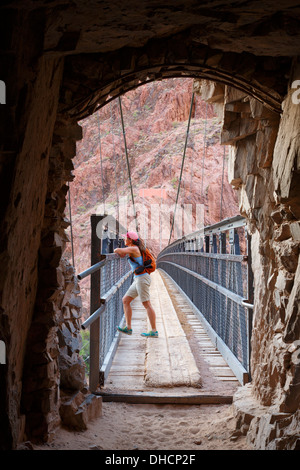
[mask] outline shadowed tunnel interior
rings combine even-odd
[[[273,2],[269,1],[199,2],[192,0],[159,3],[155,0],[141,4],[135,0],[110,2],[76,0],[71,3],[26,0],[3,2],[0,16],[1,30],[5,32],[1,45],[1,79],[6,85],[5,104],[1,104],[0,191],[1,204],[0,215],[1,264],[0,285],[0,339],[6,345],[6,365],[1,365],[0,386],[0,448],[15,449],[25,440],[47,442],[61,423],[60,409],[61,395],[68,369],[61,370],[60,347],[64,333],[64,307],[70,298],[65,286],[74,275],[61,259],[67,242],[65,231],[68,225],[65,212],[68,184],[73,178],[73,159],[76,153],[76,142],[83,137],[78,122],[116,97],[148,81],[174,77],[191,77],[197,81],[201,98],[220,107],[223,116],[221,143],[231,145],[228,174],[230,182],[238,193],[240,212],[247,220],[252,242],[255,299],[251,355],[252,383],[240,389],[235,400],[237,423],[257,449],[299,448],[299,396],[300,274],[299,251],[300,234],[299,155],[300,135],[299,79],[300,7],[297,1]],[[72,292],[73,303],[79,294]]]

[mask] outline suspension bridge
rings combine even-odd
[[[233,394],[237,387],[252,380],[250,366],[253,293],[250,240],[243,217],[237,216],[203,228],[171,243],[179,197],[194,99],[194,93],[192,97],[179,181],[168,245],[159,254],[157,260],[157,270],[151,274],[151,301],[157,316],[158,338],[143,338],[140,333],[149,329],[146,312],[138,297],[132,302],[133,318],[133,336],[119,334],[117,327],[123,325],[125,320],[122,299],[133,279],[129,263],[126,258],[121,258],[112,251],[122,244],[120,222],[116,221],[114,233],[106,228],[107,215],[91,215],[91,267],[78,275],[79,281],[90,276],[90,316],[82,323],[82,330],[90,329],[88,348],[85,355],[87,364],[89,388],[94,394],[99,394],[107,401],[125,401],[135,403],[186,403],[190,404],[213,403],[231,403]],[[122,125],[129,184],[137,233],[139,233],[121,102],[119,97],[119,106]],[[220,220],[222,215],[222,187]],[[99,225],[102,231],[99,237]],[[205,144],[203,158],[205,160]]]
[[[234,392],[239,385],[247,383],[251,379],[250,360],[250,347],[253,301],[250,242],[243,217],[237,216],[188,235],[168,245],[157,257],[157,270],[151,274],[151,301],[157,316],[158,338],[143,338],[139,333],[148,329],[146,312],[138,298],[132,302],[133,316],[133,335],[129,337],[118,332],[116,327],[124,323],[122,299],[132,281],[132,273],[127,259],[114,254],[112,249],[119,244],[118,238],[99,239],[96,229],[104,216],[92,215],[91,220],[91,267],[78,275],[79,280],[91,275],[91,315],[82,325],[82,329],[90,328],[90,338],[88,359],[89,369],[89,385],[92,392],[101,395],[105,401],[125,401],[135,403],[230,403]]]

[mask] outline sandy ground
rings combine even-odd
[[[253,450],[247,445],[245,436],[235,436],[235,420],[232,414],[232,405],[145,405],[105,402],[103,406],[103,412],[101,417],[89,423],[87,431],[77,432],[59,428],[53,442],[33,447],[38,450],[197,450]]]
[[[156,451],[162,450],[171,451],[232,450],[252,450],[247,444],[245,436],[237,435],[235,431],[236,422],[233,413],[232,405],[168,405],[132,404],[116,402],[102,402],[102,417],[89,422],[87,431],[76,432],[61,428],[56,433],[54,440],[49,443],[34,447],[39,450],[88,450],[121,451],[141,450]],[[165,280],[166,286],[171,297],[201,374],[201,380],[204,392],[208,394],[232,395],[238,386],[238,382],[218,380],[212,372],[212,368],[205,361],[200,347],[193,330],[182,310],[182,299],[176,295]],[[134,373],[131,380],[126,376],[127,390],[134,390],[132,380],[137,381]],[[115,375],[111,382],[113,390],[118,386]],[[175,391],[179,393],[179,387]]]

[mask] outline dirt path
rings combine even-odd
[[[140,405],[104,402],[102,417],[89,423],[88,430],[81,432],[74,432],[64,429],[59,429],[53,442],[39,446],[34,449],[45,450],[135,450],[230,450],[251,450],[247,444],[244,436],[234,436],[235,424],[231,405],[203,405],[195,406],[163,405]]]

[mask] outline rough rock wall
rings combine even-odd
[[[74,269],[63,256],[68,238],[64,231],[70,224],[65,218],[66,197],[68,189],[66,182],[73,180],[72,171],[73,167],[72,160],[76,152],[76,142],[82,135],[80,126],[59,115],[56,120],[49,162],[49,169],[44,219],[42,228],[39,255],[38,285],[35,309],[27,340],[27,353],[23,379],[22,412],[25,418],[25,430],[24,439],[50,441],[58,425],[62,422],[78,429],[84,428],[91,413],[87,413],[85,401],[88,388],[85,378],[85,366],[79,354],[81,346],[80,325],[82,306],[79,287]],[[101,411],[101,407],[97,406],[97,415]]]
[[[300,233],[299,149],[300,141],[300,105],[293,103],[292,96],[294,90],[290,88],[282,107],[283,111],[281,117],[269,111],[261,104],[235,90],[226,87],[222,94],[222,87],[203,82],[202,87],[203,95],[211,102],[216,101],[223,110],[223,123],[222,142],[232,146],[229,167],[229,181],[238,190],[241,213],[248,219],[248,228],[252,237],[252,247],[255,302],[253,322],[251,367],[252,379],[250,394],[248,387],[240,391],[236,403],[239,428],[245,432],[249,430],[249,439],[256,448],[296,448],[300,443],[299,428],[299,408],[300,386],[299,380],[300,368],[300,301],[300,265],[299,261]],[[299,62],[295,61],[290,84],[299,76],[300,71]]]
[[[69,139],[59,134],[60,126],[56,123],[49,162],[49,169],[48,180],[46,184],[45,211],[41,235],[41,243],[39,251],[39,265],[38,276],[39,280],[35,310],[27,341],[27,354],[24,373],[23,382],[22,411],[26,417],[25,425],[27,438],[31,439],[39,436],[43,439],[56,428],[59,418],[58,408],[59,398],[59,369],[58,364],[59,348],[57,332],[58,320],[61,310],[59,310],[64,300],[65,293],[63,289],[64,279],[63,269],[60,263],[66,241],[63,228],[69,226],[63,219],[63,213],[67,188],[65,181],[69,179],[66,157],[67,153],[72,158],[72,144]],[[66,154],[60,151],[63,144]],[[73,129],[70,125],[70,133]]]
[[[7,92],[7,105],[1,108],[1,118],[2,126],[0,179],[1,185],[1,219],[0,234],[1,242],[0,257],[1,261],[0,292],[0,337],[6,342],[7,356],[7,365],[1,368],[0,385],[0,413],[1,417],[0,432],[0,448],[9,448],[15,445],[23,433],[25,421],[20,412],[23,367],[25,359],[26,339],[31,322],[38,281],[38,252],[45,206],[45,200],[48,171],[49,152],[56,115],[59,89],[62,73],[62,61],[57,59],[38,59],[39,30],[31,33],[32,45],[23,45],[22,36],[27,33],[31,22],[24,14],[23,21],[30,21],[25,28],[21,18],[15,18],[17,29],[23,25],[23,35],[16,32],[11,39],[17,44],[15,53],[19,55],[21,61],[10,60],[6,62],[6,73],[8,78],[15,77],[14,82]],[[38,133],[39,139],[32,139]]]

